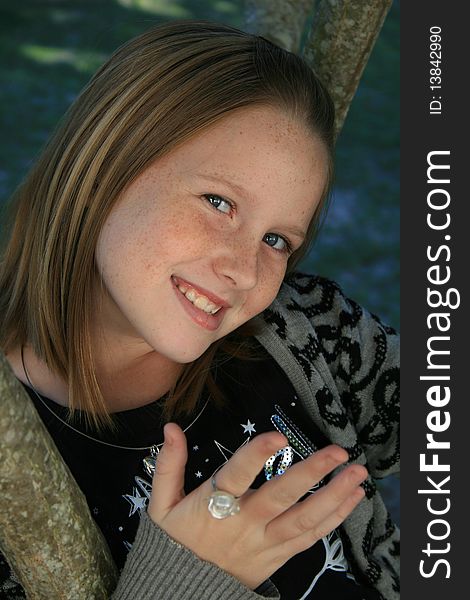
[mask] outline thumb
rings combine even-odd
[[[157,457],[155,473],[153,479],[151,496],[148,509],[149,516],[158,524],[185,495],[184,490],[184,478],[187,459],[187,447],[186,436],[180,427],[174,423],[167,423],[164,428],[164,443]]]

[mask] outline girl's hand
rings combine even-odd
[[[360,484],[367,476],[367,470],[361,465],[349,465],[325,486],[300,503],[299,499],[336,467],[348,460],[347,452],[336,445],[330,445],[288,469],[286,473],[265,483],[257,490],[251,490],[250,486],[268,458],[275,452],[286,445],[286,438],[277,432],[262,433],[237,451],[232,457],[216,474],[217,488],[239,497],[240,513],[222,520],[215,519],[208,511],[208,499],[213,490],[209,479],[186,496],[183,491],[185,467],[187,460],[186,437],[178,425],[171,423],[164,426],[165,442],[159,454],[148,511],[149,516],[172,538],[187,547],[202,559],[212,562],[231,574],[251,589],[255,589],[294,555],[308,548],[338,526],[351,512],[365,494]]]

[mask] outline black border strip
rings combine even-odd
[[[462,598],[468,596],[467,540],[470,529],[468,522],[468,466],[467,455],[469,390],[464,374],[470,372],[468,340],[469,254],[466,242],[470,237],[466,177],[470,169],[467,165],[468,99],[465,91],[468,77],[467,42],[470,38],[470,28],[464,13],[464,3],[431,1],[423,2],[403,2],[401,8],[401,232],[402,280],[401,284],[402,382],[402,463],[401,496],[402,556],[402,597],[406,599]],[[441,48],[430,46],[432,32],[437,33],[440,28]],[[430,54],[433,48],[439,50],[440,56]]]

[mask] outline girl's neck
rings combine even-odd
[[[172,362],[154,352],[139,355],[134,354],[133,358],[126,361],[122,353],[112,356],[108,353],[97,360],[96,374],[106,403],[110,412],[117,412],[139,407],[159,399],[168,392],[181,373],[183,365]],[[37,392],[63,406],[68,406],[68,385],[62,378],[52,372],[42,360],[37,357],[31,347],[27,344],[23,351],[24,361],[30,380]],[[25,384],[29,385],[21,360],[21,348],[17,347],[5,355],[17,378]]]
[[[97,375],[104,398],[110,412],[126,410],[139,407],[159,399],[166,394],[176,382],[182,371],[183,365],[174,362],[154,352],[150,352],[140,356],[134,356],[131,360],[125,361],[121,355],[118,359],[97,365]]]

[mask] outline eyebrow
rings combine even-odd
[[[197,173],[196,172],[196,176],[214,183],[221,183],[232,190],[238,195],[251,199],[253,199],[253,196],[246,189],[241,186],[222,177],[218,176],[212,176],[207,174]],[[282,228],[287,232],[292,234],[302,239],[302,242],[306,237],[306,233],[303,229],[292,226],[287,226],[287,225]]]
[[[207,174],[197,173],[196,172],[196,176],[214,183],[221,183],[231,189],[237,194],[248,198],[253,199],[252,194],[248,192],[245,188],[220,176],[212,176]]]

